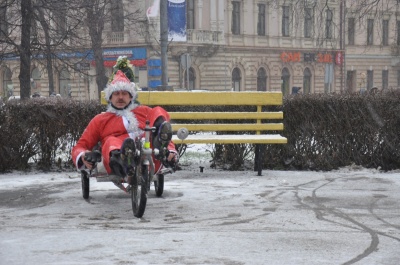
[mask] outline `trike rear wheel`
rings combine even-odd
[[[148,170],[147,166],[142,166],[142,170],[138,174],[137,170],[132,182],[131,193],[132,207],[134,216],[138,218],[141,218],[144,214],[147,201],[147,190],[148,174]]]

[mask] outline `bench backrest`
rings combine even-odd
[[[263,120],[283,120],[283,112],[279,111],[273,112],[262,112],[262,108],[266,106],[277,106],[282,105],[282,92],[195,92],[191,91],[185,92],[179,92],[163,91],[161,92],[139,92],[138,100],[141,104],[153,106],[159,105],[164,106],[236,106],[256,106],[256,111],[234,112],[173,112],[169,111],[172,121],[181,120],[193,121],[196,120],[207,120],[208,123],[200,123],[194,122],[184,123],[172,123],[173,130],[176,131],[183,126],[190,131],[254,131],[258,134],[262,131],[283,130],[283,125],[282,121],[275,123],[262,123]],[[245,123],[239,123],[231,122],[234,120],[241,120],[252,121]],[[213,122],[209,122],[211,120],[219,120],[219,123]],[[229,124],[223,121],[229,119]]]
[[[191,131],[208,131],[212,132],[219,131],[233,131],[254,132],[259,135],[263,131],[272,131],[283,130],[283,112],[279,111],[261,111],[264,106],[279,106],[283,104],[282,92],[213,92],[183,91],[140,91],[138,94],[138,100],[141,104],[151,106],[247,106],[255,106],[256,111],[234,112],[173,112],[169,111],[172,121],[172,127],[174,132],[180,128],[184,127]],[[207,120],[207,123],[202,122],[174,123],[178,120],[185,120],[189,121],[202,120]],[[248,123],[236,122],[232,121],[246,120]],[[262,122],[266,120],[270,121],[268,123]],[[271,122],[271,120],[277,120],[277,122]],[[219,122],[209,122],[213,120]],[[229,120],[229,122],[224,122],[224,120]]]

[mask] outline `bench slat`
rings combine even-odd
[[[253,112],[169,112],[171,119],[191,120],[214,119],[252,119],[283,119],[283,112],[259,112],[261,113]]]
[[[237,144],[241,143],[264,144],[287,144],[287,138],[280,135],[271,134],[267,135],[214,135],[207,134],[205,135],[190,135],[184,140],[180,140],[175,134],[172,139],[175,144],[197,144],[195,143],[202,144],[212,144],[214,143],[219,144]]]
[[[183,127],[190,131],[264,131],[279,130],[283,130],[284,127],[282,123],[267,123],[265,124],[172,124],[172,131],[177,131]]]
[[[216,106],[221,105],[245,105],[260,106],[273,105],[275,106],[283,104],[282,92],[248,92],[250,91],[242,92],[220,92],[206,91],[202,92],[194,91],[153,91],[149,92],[143,91],[138,91],[138,100],[141,104],[154,106],[155,105],[168,105],[189,106],[212,105]]]

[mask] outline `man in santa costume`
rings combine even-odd
[[[169,114],[163,108],[159,107],[151,108],[147,106],[137,104],[135,101],[137,94],[134,83],[127,78],[120,69],[115,75],[112,82],[108,84],[105,90],[105,97],[109,103],[106,112],[97,115],[91,120],[78,141],[72,150],[72,158],[74,163],[78,169],[92,169],[95,163],[100,161],[98,153],[91,151],[100,141],[101,145],[101,152],[104,166],[108,173],[121,177],[121,182],[127,176],[127,172],[132,165],[128,165],[125,156],[126,149],[134,151],[135,147],[134,140],[138,137],[143,137],[146,120],[150,122],[151,127],[157,127],[153,135],[152,147],[160,150],[166,147],[167,151],[165,159],[171,163],[178,162],[178,154],[172,141],[172,131]],[[156,173],[161,166],[161,161],[155,160]]]

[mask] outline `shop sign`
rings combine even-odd
[[[342,65],[343,63],[344,58],[343,57],[343,53],[341,52],[337,52],[335,58],[335,63],[338,65]]]
[[[317,62],[320,63],[332,63],[333,61],[332,55],[329,53],[318,53],[317,56]]]
[[[315,62],[315,54],[313,53],[304,53],[304,62]]]
[[[282,62],[300,62],[301,54],[300,52],[283,52],[280,57]]]
[[[134,60],[147,59],[147,55],[146,48],[140,47],[136,47],[134,48],[115,48],[103,49],[103,56],[104,60],[116,61],[117,60],[119,56],[126,56],[128,60]]]

